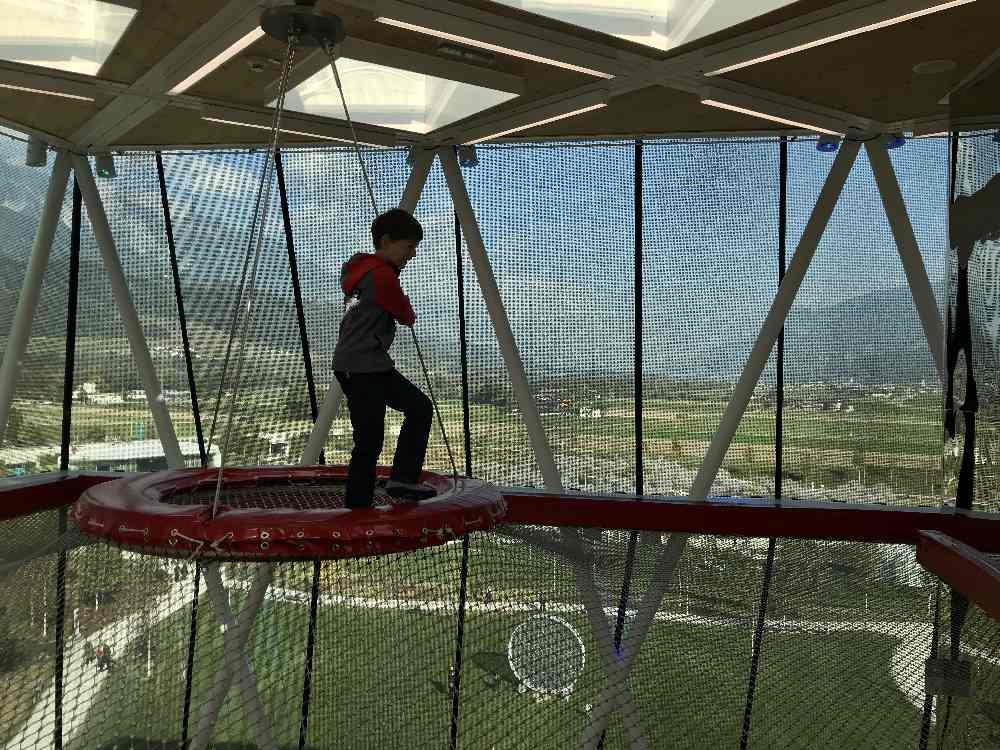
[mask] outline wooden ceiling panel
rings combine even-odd
[[[750,19],[740,24],[724,29],[668,51],[662,55],[663,59],[667,59],[719,44],[745,35],[749,35],[808,14],[826,9],[835,4],[835,0],[798,0],[769,13]]]
[[[950,116],[960,122],[964,120],[979,120],[982,124],[995,126],[1000,125],[1000,66],[989,74],[953,95],[950,100]]]
[[[946,113],[947,109],[936,102],[1000,45],[996,32],[1000,25],[1000,2],[977,2],[829,44],[732,72],[725,77],[772,91],[884,122],[894,122]],[[939,59],[953,60],[957,65],[954,71],[933,75],[914,74],[913,67],[918,63]]]
[[[183,107],[169,106],[116,141],[116,147],[152,147],[185,145],[193,147],[201,147],[217,145],[257,147],[269,142],[269,131],[203,120],[198,110]],[[317,139],[282,132],[280,144],[315,144]],[[331,147],[341,146],[348,147],[349,143],[338,141],[323,141]]]
[[[653,86],[612,99],[607,107],[540,127],[527,130],[510,137],[510,140],[542,138],[559,139],[617,137],[628,138],[670,134],[778,132],[782,126],[734,112],[704,105],[696,95],[657,86]]]
[[[95,96],[96,101],[91,102],[0,88],[0,113],[4,119],[68,140],[75,129],[97,113],[101,107],[111,100],[110,96]]]
[[[100,70],[99,77],[119,82],[134,83],[157,62],[217,13],[225,5],[225,0],[149,0],[143,2],[139,12]]]
[[[277,82],[286,51],[285,45],[269,37],[265,37],[194,86],[188,93],[196,96],[245,104],[264,105],[273,97],[268,93],[270,85]],[[451,60],[437,52],[442,40],[430,36],[376,23],[372,14],[332,2],[325,2],[319,7],[342,18],[348,35],[353,38],[427,55],[446,61]],[[481,67],[488,72],[498,72],[521,78],[526,84],[526,94],[540,97],[593,81],[590,76],[509,56],[496,55],[495,64],[486,66],[465,63],[474,67]],[[263,58],[273,61],[272,66],[259,73],[251,71],[250,60]],[[300,50],[296,57],[300,60],[313,50]]]

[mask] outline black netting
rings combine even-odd
[[[910,547],[778,540],[770,567],[767,540],[690,536],[674,566],[662,561],[680,538],[628,531],[509,527],[469,537],[468,576],[461,577],[462,539],[432,550],[362,560],[277,564],[247,642],[261,709],[253,712],[248,682],[222,698],[211,746],[279,746],[332,747],[446,747],[457,688],[460,747],[566,748],[603,733],[605,748],[627,747],[643,736],[651,747],[736,747],[746,729],[750,747],[915,747],[923,724],[924,674],[940,600],[940,653],[947,652],[948,591],[921,571]],[[739,142],[652,142],[643,145],[643,373],[635,382],[634,145],[481,146],[479,167],[462,169],[542,421],[565,486],[607,492],[635,490],[635,392],[643,397],[643,482],[647,492],[686,494],[715,433],[778,284],[779,142],[762,139]],[[238,629],[228,618],[251,601],[260,564],[209,565],[141,556],[82,539],[52,511],[0,523],[0,742],[15,747],[49,747],[56,718],[56,634],[62,634],[61,710],[64,748],[176,747],[195,736]],[[788,321],[782,436],[784,495],[809,499],[936,504],[955,492],[941,477],[940,387],[863,150]],[[201,415],[212,463],[219,463],[235,381],[217,397],[264,155],[258,152],[165,154],[164,162]],[[312,425],[277,184],[274,182],[249,333],[237,337],[229,374],[248,347],[227,464],[296,463]],[[71,464],[80,468],[147,469],[163,465],[163,453],[89,224],[85,215]],[[285,175],[318,399],[325,397],[341,311],[340,266],[352,252],[370,250],[370,210],[351,149],[287,151]],[[119,155],[116,179],[97,181],[185,458],[195,464],[199,456],[153,155]],[[419,316],[416,328],[459,469],[464,466],[456,237],[451,197],[435,164],[417,210],[426,238],[402,282]],[[473,470],[477,476],[507,485],[542,482],[467,250],[463,247]],[[69,226],[67,201],[15,405],[20,414],[3,448],[3,466],[36,471],[53,465],[58,450]],[[929,748],[996,745],[997,626],[974,609],[963,632],[964,653],[973,661],[974,699],[933,700],[927,735]],[[947,154],[943,141],[925,141],[891,153],[938,304],[945,302]],[[996,493],[996,278],[992,238],[972,257],[973,321],[981,401],[977,503],[988,508]],[[721,467],[712,493],[769,496],[774,492],[777,361],[772,354]],[[48,173],[19,167],[22,145],[2,140],[0,232],[10,238],[0,324],[7,333]],[[790,144],[788,252],[789,261],[832,160],[811,141]],[[397,204],[409,172],[404,151],[364,151],[382,209]],[[958,192],[972,194],[996,174],[996,144],[987,136],[962,141]],[[312,485],[226,497],[244,507],[327,507],[338,486]],[[400,371],[426,390],[409,332],[401,327],[393,353]],[[326,444],[328,462],[343,463],[352,443],[343,409]],[[426,467],[451,469],[435,425]],[[756,632],[761,635],[752,710],[744,722]],[[398,417],[390,412],[383,463],[389,463]],[[626,689],[611,678],[623,658],[631,667]],[[457,627],[462,583],[467,594],[462,630]],[[617,654],[610,641],[620,625],[625,647]],[[208,492],[177,499],[208,503]]]
[[[631,145],[602,146],[586,149],[552,146],[528,149],[498,146],[479,149],[479,166],[463,172],[496,280],[545,431],[564,485],[594,491],[633,491],[635,486],[634,433],[634,159]],[[541,478],[467,248],[464,275],[465,285],[473,468],[478,477],[506,484],[541,485]]]
[[[66,338],[66,307],[69,281],[72,179],[65,182],[65,194],[26,351],[18,364],[19,377],[0,446],[0,476],[34,473],[58,469],[60,451]],[[0,133],[0,335],[0,344],[5,352],[45,200],[55,155],[49,154],[47,168],[24,167],[25,144]]]
[[[357,189],[363,178],[353,149],[326,152],[290,151],[283,155],[290,211],[318,402],[322,401],[333,379],[331,365],[343,310],[340,276],[343,263],[356,253],[374,251],[370,227],[375,215],[366,191]],[[425,232],[415,260],[409,264],[400,281],[417,315],[416,333],[427,367],[458,469],[464,467],[456,286],[457,277],[453,213],[439,166],[430,174],[415,213]],[[399,205],[409,172],[405,151],[366,151],[364,156],[381,212]],[[428,388],[409,329],[398,326],[392,356],[399,371],[427,394]],[[328,463],[347,463],[353,443],[351,425],[346,405],[342,405],[326,445]],[[426,466],[431,470],[451,472],[451,464],[439,428],[435,424],[428,446]],[[386,423],[386,438],[380,463],[390,465],[403,415],[388,409]],[[297,396],[302,413],[308,415],[308,402],[304,381]]]
[[[866,154],[862,148],[787,320],[783,457],[785,495],[809,499],[834,498],[851,502],[938,505],[941,497],[941,385]],[[942,213],[947,197],[947,146],[945,141],[914,141],[892,158],[933,290],[940,306],[944,296],[944,263],[947,245]],[[834,156],[817,151],[812,141],[789,146],[789,259],[808,220]]]
[[[778,282],[778,143],[772,140],[754,143],[680,142],[652,143],[644,149],[643,286],[643,432],[645,488],[648,493],[687,494],[704,457],[773,298]],[[775,360],[772,354],[712,488],[712,494],[766,496],[773,493],[775,426]]]
[[[84,204],[82,231],[71,451],[70,468],[110,471],[148,471],[167,467],[160,438],[112,289],[104,260]],[[173,287],[154,155],[134,154],[116,159],[117,178],[96,180],[131,297],[146,336],[147,345],[185,462],[193,466],[199,464],[199,450],[194,430],[176,302]]]
[[[976,422],[975,492],[974,507],[997,511],[1000,494],[1000,233],[990,230],[976,242],[968,267],[970,320],[972,331],[973,364],[977,383],[979,409]],[[956,169],[956,197],[975,195],[1000,173],[1000,144],[991,133],[961,138]],[[948,444],[945,460],[950,499],[954,499],[958,473],[964,450],[964,421],[959,414],[957,440]],[[966,363],[964,355],[959,361],[956,384],[956,407],[960,407],[965,399],[965,373]],[[955,271],[956,261],[953,253],[949,262],[950,297],[954,299],[956,279]]]

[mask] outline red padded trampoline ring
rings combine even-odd
[[[115,480],[88,488],[74,505],[72,516],[82,532],[125,548],[154,555],[226,560],[258,560],[344,558],[396,553],[442,544],[471,531],[489,530],[507,514],[506,502],[500,490],[475,479],[447,477],[425,471],[420,480],[438,490],[437,496],[417,503],[395,500],[377,488],[373,508],[349,510],[343,506],[346,467],[340,466],[226,468],[223,473],[222,490],[216,515],[211,515],[219,469],[170,470]],[[389,470],[379,469],[383,479]]]

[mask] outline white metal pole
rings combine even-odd
[[[904,201],[896,174],[885,147],[886,139],[882,138],[866,144],[866,150],[904,269],[912,296],[942,383],[945,383],[945,337],[941,315]]]
[[[0,370],[0,445],[3,442],[18,376],[29,339],[55,232],[63,203],[70,166],[70,156],[64,151],[59,151],[52,170],[27,272],[24,278],[12,327],[6,343],[6,348]]]
[[[563,487],[524,368],[485,247],[457,159],[451,147],[441,147],[438,152],[475,271],[512,384],[513,388],[546,489],[551,492],[562,493]]]
[[[130,294],[101,198],[95,183],[89,162],[86,157],[74,154],[72,158],[77,181],[92,224],[94,233],[119,311],[147,398],[147,402],[157,428],[168,466],[172,468],[184,467],[184,461],[169,413],[162,395],[162,388],[153,364],[139,318]]]
[[[247,599],[238,617],[233,615],[221,575],[219,562],[210,562],[203,567],[206,587],[213,611],[220,623],[223,633],[223,664],[217,668],[213,684],[208,697],[202,705],[201,717],[190,744],[191,750],[205,750],[211,738],[211,734],[234,679],[242,693],[245,719],[249,727],[258,734],[261,747],[271,750],[277,747],[273,738],[272,726],[261,701],[248,655],[245,650],[253,624],[273,577],[273,563],[259,564]]]
[[[712,440],[689,493],[690,499],[698,501],[706,499],[756,387],[810,264],[856,159],[860,146],[859,141],[845,139],[827,177],[791,262],[781,283],[725,411],[720,425]]]
[[[333,377],[304,450],[301,465],[313,465],[317,463],[324,447],[334,420],[338,415],[343,395],[339,382]],[[411,213],[414,212],[427,179],[434,157],[434,152],[429,150],[414,151],[414,158],[410,174],[399,207]]]
[[[690,498],[697,501],[705,501],[779,334],[855,162],[861,145],[856,139],[845,139],[827,177],[799,244],[745,365],[734,392],[689,493]],[[669,585],[690,535],[674,533],[658,555],[651,581],[637,609],[636,618],[623,640],[624,666],[606,686],[592,713],[590,737],[600,736],[606,727],[610,711],[605,706],[622,688],[620,681],[626,680]]]
[[[427,180],[434,158],[434,150],[414,148],[411,152],[411,172],[398,207],[412,214],[414,213]]]
[[[556,493],[563,493],[563,485],[534,400],[478,224],[454,150],[443,146],[438,153],[478,280],[530,439],[546,490]],[[579,531],[569,528],[563,535],[570,552],[569,557],[573,562],[574,577],[609,679],[620,667],[614,652],[610,629],[589,571],[579,560],[584,556]],[[614,707],[627,706],[629,716],[638,717],[628,686],[623,683],[613,697]],[[636,750],[641,750],[647,746],[637,722],[626,720],[630,746]]]

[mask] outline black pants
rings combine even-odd
[[[422,471],[433,418],[433,404],[420,390],[396,370],[392,370],[373,373],[348,373],[337,371],[335,375],[347,399],[353,431],[354,445],[349,466],[346,490],[346,507],[366,507],[371,505],[375,482],[375,468],[383,447],[386,406],[404,414],[404,419],[397,443],[390,479],[411,483],[417,483]]]

